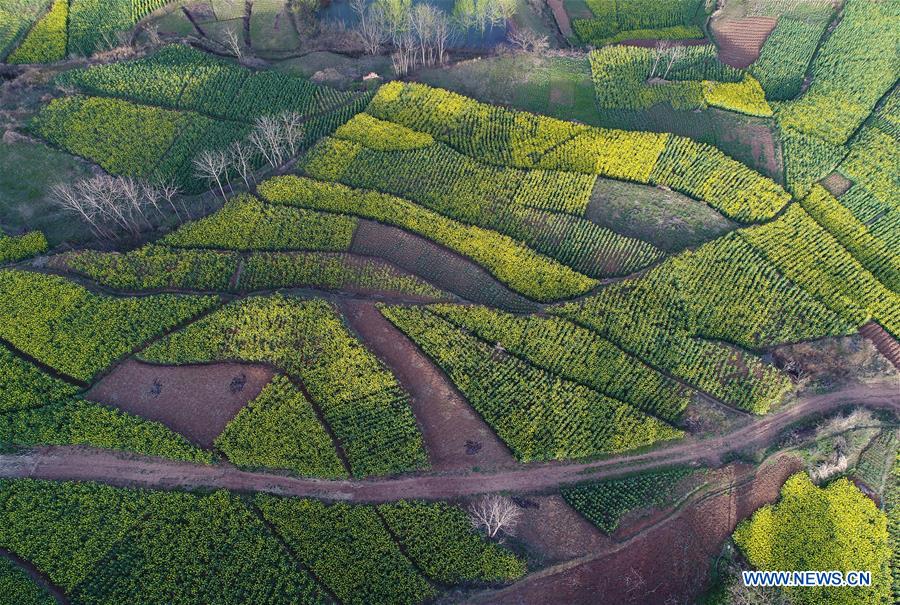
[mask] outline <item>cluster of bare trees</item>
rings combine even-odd
[[[114,239],[124,232],[136,237],[143,229],[152,227],[151,218],[157,215],[161,218],[170,209],[179,220],[192,218],[183,198],[179,198],[179,188],[171,182],[156,183],[131,177],[100,174],[71,184],[65,183],[54,185],[51,190],[52,199],[63,209],[81,218],[99,239]],[[249,190],[255,184],[254,167],[260,159],[274,169],[282,167],[300,152],[304,137],[303,115],[295,112],[286,112],[279,115],[259,118],[247,139],[236,141],[226,149],[201,151],[193,160],[196,176],[204,180],[226,200],[226,190],[233,191],[230,177],[236,174]]]
[[[137,236],[143,228],[152,226],[150,219],[154,214],[163,217],[168,206],[180,220],[182,212],[190,219],[190,213],[183,203],[176,204],[178,187],[170,183],[155,184],[130,177],[117,177],[101,174],[71,184],[63,183],[51,187],[51,198],[62,208],[80,217],[98,238],[113,239],[123,232]]]
[[[260,158],[273,169],[281,167],[299,153],[304,137],[303,116],[296,112],[286,112],[275,116],[266,116],[258,118],[248,139],[235,141],[231,146],[222,150],[204,150],[195,157],[193,161],[196,176],[209,184],[211,188],[217,189],[223,198],[227,199],[226,188],[233,190],[229,175],[236,174],[250,190],[255,181],[253,168],[256,158]]]
[[[427,3],[412,5],[412,0],[379,0],[367,5],[366,0],[351,0],[351,6],[359,18],[355,34],[367,53],[378,54],[385,45],[393,51],[391,55],[393,66],[397,75],[403,75],[418,64],[425,65],[443,64],[446,60],[446,52],[455,30],[447,14]]]

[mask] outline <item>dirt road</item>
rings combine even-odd
[[[292,477],[260,472],[248,472],[217,465],[211,466],[130,455],[117,452],[63,446],[39,448],[24,455],[0,455],[0,478],[28,477],[55,480],[93,480],[114,485],[162,488],[215,488],[361,502],[383,502],[404,499],[449,499],[499,491],[534,493],[554,490],[560,486],[590,479],[601,479],[678,464],[715,464],[727,453],[767,446],[783,429],[801,420],[838,409],[847,404],[900,411],[900,384],[858,385],[833,393],[805,398],[787,409],[752,422],[723,436],[702,440],[686,439],[652,451],[585,463],[549,463],[522,465],[483,472],[458,471],[360,480],[327,480]]]

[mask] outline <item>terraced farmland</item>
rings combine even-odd
[[[887,604],[895,593],[900,337],[900,64],[895,59],[900,19],[895,3],[847,0],[836,7],[818,0],[589,0],[540,5],[499,1],[328,3],[269,0],[171,3],[160,0],[13,0],[0,8],[2,167],[0,182],[0,602],[117,605],[124,603],[230,604],[671,603]],[[746,592],[742,570],[872,570],[873,586]]]

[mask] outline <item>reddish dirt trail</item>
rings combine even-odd
[[[706,586],[710,558],[718,553],[724,540],[731,534],[738,522],[763,505],[776,500],[781,486],[788,476],[803,467],[797,458],[784,456],[757,471],[752,467],[730,465],[727,469],[728,479],[698,497],[672,515],[626,541],[600,550],[589,556],[535,573],[505,589],[480,593],[469,599],[468,603],[514,604],[518,605],[537,604],[595,605],[602,604],[656,605],[675,596],[675,603],[693,602]]]
[[[883,328],[878,324],[874,322],[870,322],[859,328],[859,333],[873,343],[878,351],[885,357],[900,371],[900,343],[895,339]]]
[[[893,382],[888,384],[858,385],[833,393],[805,398],[787,409],[741,427],[723,436],[702,440],[687,439],[653,451],[584,463],[554,463],[522,465],[480,473],[460,471],[347,481],[300,478],[260,472],[247,472],[224,466],[211,466],[130,455],[118,452],[65,446],[38,448],[23,455],[0,455],[0,478],[28,477],[55,480],[98,481],[115,485],[163,488],[223,488],[233,490],[362,502],[383,502],[404,499],[452,499],[500,491],[538,493],[581,481],[607,478],[680,464],[704,463],[717,464],[723,455],[735,451],[752,449],[767,445],[783,430],[796,422],[852,404],[900,412],[900,384]]]
[[[344,300],[338,303],[346,319],[363,340],[390,369],[410,395],[413,411],[423,436],[431,465],[436,470],[467,469],[477,466],[482,468],[514,464],[515,460],[510,451],[457,391],[447,377],[407,338],[380,314],[373,302]]]
[[[100,381],[86,394],[87,398],[163,424],[201,446],[209,448],[231,419],[268,384],[274,373],[272,369],[259,365],[230,363],[172,366],[147,364],[133,360],[126,360]]]

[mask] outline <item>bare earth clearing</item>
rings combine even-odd
[[[234,363],[221,363],[205,365],[163,366],[127,360],[96,384],[87,394],[87,398],[163,424],[197,444],[207,448],[211,447],[215,439],[244,406],[256,397],[273,376],[273,371],[266,366]]]
[[[675,597],[678,603],[691,602],[703,589],[707,581],[709,559],[715,556],[738,522],[763,505],[776,500],[782,483],[802,466],[798,459],[786,455],[756,472],[752,466],[732,465],[723,469],[730,478],[720,488],[705,492],[687,506],[623,543],[611,546],[586,557],[535,573],[506,589],[482,593],[472,598],[469,603],[531,604],[581,604],[612,603],[632,605],[658,605],[665,598]]]
[[[746,68],[756,60],[765,41],[777,23],[777,19],[773,17],[749,17],[738,19],[718,19],[714,17],[710,21],[710,29],[719,46],[719,58],[722,62],[737,68]]]

